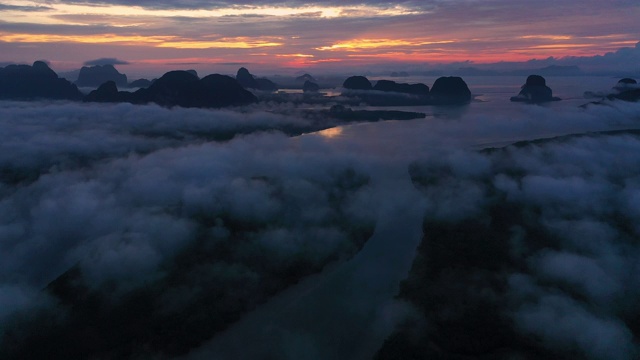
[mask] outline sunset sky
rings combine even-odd
[[[141,72],[174,68],[194,68],[229,73],[243,65],[253,70],[291,72],[302,69],[374,68],[383,65],[401,68],[465,61],[477,64],[573,56],[588,58],[625,48],[640,53],[640,2],[636,0],[592,1],[540,0],[536,1],[474,0],[398,1],[263,1],[142,0],[38,1],[0,0],[0,63],[29,63],[39,59],[48,60],[56,71],[77,69],[86,61],[102,58],[114,58],[128,63],[125,71]]]

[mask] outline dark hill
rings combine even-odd
[[[218,107],[234,105],[243,105],[256,102],[257,98],[250,92],[242,88],[242,86],[234,79],[228,76],[217,74],[213,74],[205,77],[200,80],[204,87],[208,103],[214,107]]]
[[[607,98],[611,100],[620,100],[632,102],[636,102],[640,101],[640,88],[638,85],[636,80],[631,78],[624,78],[619,80],[617,84],[614,88],[616,91],[616,93],[608,95]]]
[[[131,82],[128,85],[129,88],[145,88],[150,86],[153,82],[150,80],[142,78],[143,79],[138,79]]]
[[[108,65],[99,65],[88,67],[82,67],[80,71],[76,85],[83,87],[96,87],[108,81],[113,81],[118,87],[126,87],[128,83],[126,74],[121,74],[113,65],[106,64]]]
[[[522,86],[521,90],[517,96],[511,97],[511,101],[519,102],[538,103],[561,100],[559,98],[553,97],[551,88],[547,87],[545,78],[539,75],[531,75],[527,77],[526,84]]]
[[[343,92],[344,96],[355,98],[372,106],[403,106],[426,105],[462,105],[471,102],[471,93],[466,83],[459,77],[442,77],[437,79],[431,91],[427,85],[419,83],[417,84],[399,83],[389,80],[378,80],[374,88],[367,78],[362,76],[352,76],[344,81],[343,86],[347,91]]]
[[[259,87],[258,86],[257,82],[252,74],[246,68],[242,67],[237,71],[236,78],[237,82],[244,88],[256,89]]]
[[[307,73],[304,74],[295,78],[295,81],[300,82],[304,82],[308,81],[312,82],[317,83],[317,80],[311,75]]]
[[[132,102],[133,94],[129,92],[122,91],[118,91],[117,86],[114,81],[108,81],[103,84],[99,86],[96,90],[90,92],[82,101],[89,102]]]
[[[147,88],[140,89],[133,93],[118,91],[114,82],[108,82],[100,86],[98,90],[92,92],[83,100],[89,102],[127,102],[138,104],[155,103],[162,106],[169,107],[178,106],[182,107],[213,108],[249,104],[257,101],[255,96],[240,86],[236,80],[228,76],[216,74],[207,76],[201,79],[189,71],[172,71],[167,73],[153,83]]]
[[[82,95],[76,86],[65,79],[59,78],[57,74],[49,68],[47,64],[41,61],[36,61],[32,66],[26,65],[10,65],[0,69],[0,99],[18,99],[22,100],[39,99],[59,99],[78,100],[82,98]]]
[[[320,90],[320,86],[316,83],[308,80],[304,82],[303,87],[303,92],[307,93],[312,92],[317,92]]]
[[[396,83],[395,81],[387,80],[379,80],[373,88],[373,90],[388,92],[394,92],[410,94],[417,95],[425,95],[425,96],[429,94],[429,87],[424,84],[418,84]]]
[[[252,89],[264,91],[275,91],[279,88],[275,83],[268,79],[264,78],[258,78],[249,72],[246,68],[242,67],[237,71],[236,79],[241,86],[246,89]]]
[[[362,76],[351,76],[345,80],[343,84],[343,88],[351,90],[372,90],[373,88],[371,83],[366,77]]]
[[[471,100],[471,93],[466,83],[462,78],[453,76],[449,77],[439,77],[434,83],[430,92],[430,103],[434,105],[459,105],[469,103]]]

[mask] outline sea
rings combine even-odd
[[[546,77],[547,85],[553,90],[553,95],[563,100],[533,105],[529,105],[510,101],[510,97],[517,95],[526,79],[520,76],[472,76],[464,78],[472,94],[473,99],[470,104],[462,106],[411,106],[389,107],[389,109],[424,113],[427,117],[423,120],[401,121],[392,121],[341,126],[321,134],[326,134],[335,143],[344,142],[350,145],[359,142],[375,144],[368,151],[383,148],[378,144],[391,143],[383,152],[401,146],[418,146],[412,142],[415,134],[430,134],[436,129],[460,131],[441,136],[440,140],[461,141],[463,136],[467,145],[479,147],[497,145],[530,139],[550,137],[584,131],[593,131],[589,124],[577,123],[553,124],[547,122],[552,121],[562,122],[561,118],[553,120],[555,114],[568,117],[570,113],[588,113],[581,106],[601,99],[592,96],[587,93],[604,94],[611,93],[619,78],[604,76],[564,76]],[[532,119],[526,130],[518,133],[515,128],[509,132],[489,130],[493,125],[511,127],[535,116],[543,117],[537,120]],[[438,77],[407,77],[392,79],[397,82],[433,84]],[[364,105],[353,109],[370,110],[381,109]],[[324,89],[327,94],[336,94],[335,89]],[[369,80],[373,83],[385,77],[373,77]]]

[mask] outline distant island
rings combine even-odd
[[[21,100],[31,100],[46,99],[109,103],[156,104],[167,107],[179,106],[189,108],[218,108],[247,105],[263,101],[278,103],[291,102],[323,105],[336,104],[351,106],[362,104],[373,106],[458,106],[468,104],[472,99],[471,90],[460,76],[440,76],[431,87],[421,83],[401,83],[391,80],[381,79],[372,84],[367,77],[359,75],[347,77],[342,84],[340,96],[328,96],[321,92],[322,88],[318,80],[309,74],[301,75],[294,80],[304,96],[293,95],[278,91],[280,86],[271,80],[253,75],[249,70],[243,67],[239,69],[235,77],[218,74],[213,74],[200,78],[195,70],[177,70],[168,72],[158,79],[139,79],[129,83],[126,75],[121,73],[112,65],[98,65],[82,68],[75,84],[57,75],[45,62],[37,61],[30,65],[9,65],[0,69],[0,99]],[[554,96],[543,75],[572,72],[579,73],[576,67],[551,66],[534,75],[529,75],[519,94],[509,99],[516,102],[537,103],[561,100]],[[635,79],[624,78],[611,94],[602,94],[602,98],[607,100],[638,101],[640,97]],[[94,86],[98,88],[85,95],[77,87]],[[395,113],[401,118],[414,115]],[[120,88],[134,88],[136,91],[124,91]]]
[[[155,103],[159,105],[169,107],[178,106],[182,107],[215,108],[244,105],[256,102],[257,98],[250,92],[246,90],[234,79],[228,76],[216,74],[209,75],[201,79],[189,71],[172,71],[167,73],[153,83],[147,88],[142,88],[134,92],[118,91],[115,81],[109,81],[101,85],[98,89],[91,92],[84,98],[84,102],[126,102],[137,104]]]
[[[522,87],[521,90],[517,96],[511,97],[511,101],[518,102],[539,103],[562,100],[557,97],[553,97],[551,88],[546,85],[546,79],[539,75],[528,75],[526,82]]]
[[[544,67],[534,67],[518,69],[504,70],[492,68],[488,68],[469,66],[456,68],[425,70],[414,75],[433,76],[441,76],[445,74],[450,74],[458,76],[526,76],[530,74],[538,74],[544,76],[584,76],[589,74],[582,70],[579,66],[573,65],[552,65]],[[407,72],[395,72],[390,76],[408,76]]]
[[[431,89],[427,85],[419,83],[415,84],[398,83],[390,80],[379,80],[374,87],[369,80],[363,76],[353,76],[346,79],[343,84],[345,90],[342,94],[346,96],[359,98],[364,102],[370,105],[377,106],[397,106],[420,105],[463,105],[471,102],[471,93],[466,83],[459,77],[441,77],[437,79]]]
[[[74,84],[65,79],[61,78],[44,62],[40,61],[35,61],[32,66],[26,65],[10,65],[0,69],[0,99],[22,100],[43,99],[66,100],[81,100],[83,95]]]

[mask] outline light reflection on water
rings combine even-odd
[[[460,109],[441,109],[423,119],[382,121],[373,123],[361,123],[342,126],[304,135],[303,137],[317,137],[339,151],[354,153],[363,153],[383,157],[402,157],[406,159],[415,158],[422,154],[449,149],[478,148],[501,146],[520,141],[591,132],[624,129],[640,128],[640,104],[630,104],[635,115],[629,116],[612,108],[601,106],[600,109],[586,110],[577,107],[556,109],[553,105],[549,107],[520,104],[520,110],[504,113],[497,111],[473,112],[471,106]]]
[[[324,95],[324,96],[328,96],[332,97],[335,96],[339,96],[342,92],[338,89],[321,89],[317,92]],[[304,91],[301,89],[295,89],[286,88],[282,89],[278,89],[278,93],[291,94],[304,94]]]
[[[547,84],[553,91],[553,95],[565,99],[583,98],[584,91],[610,91],[620,78],[605,76],[544,76]],[[526,81],[527,76],[462,76],[474,96],[480,95],[489,97],[490,101],[508,101],[509,97],[517,95],[521,87]],[[423,83],[427,85],[431,88],[434,82],[440,76],[412,76],[408,77],[391,79],[396,82],[417,83]],[[376,80],[388,78],[382,77],[369,78],[374,84]]]
[[[345,151],[364,152],[381,156],[406,156],[443,147],[474,147],[505,145],[512,142],[584,132],[638,127],[634,121],[614,111],[612,115],[621,119],[601,119],[603,111],[611,111],[604,108],[583,110],[580,106],[594,100],[582,97],[583,91],[609,89],[618,81],[608,77],[547,77],[547,84],[564,100],[536,105],[511,102],[510,97],[517,94],[525,77],[471,77],[466,80],[475,95],[480,88],[484,95],[477,96],[470,104],[462,106],[412,106],[390,107],[386,109],[426,113],[427,117],[423,119],[350,124],[306,136],[320,136],[335,147]],[[353,109],[380,110],[380,107],[360,106]]]
[[[343,127],[333,127],[335,128],[331,128],[319,131],[314,134],[327,138],[332,138],[339,137],[343,132]]]

